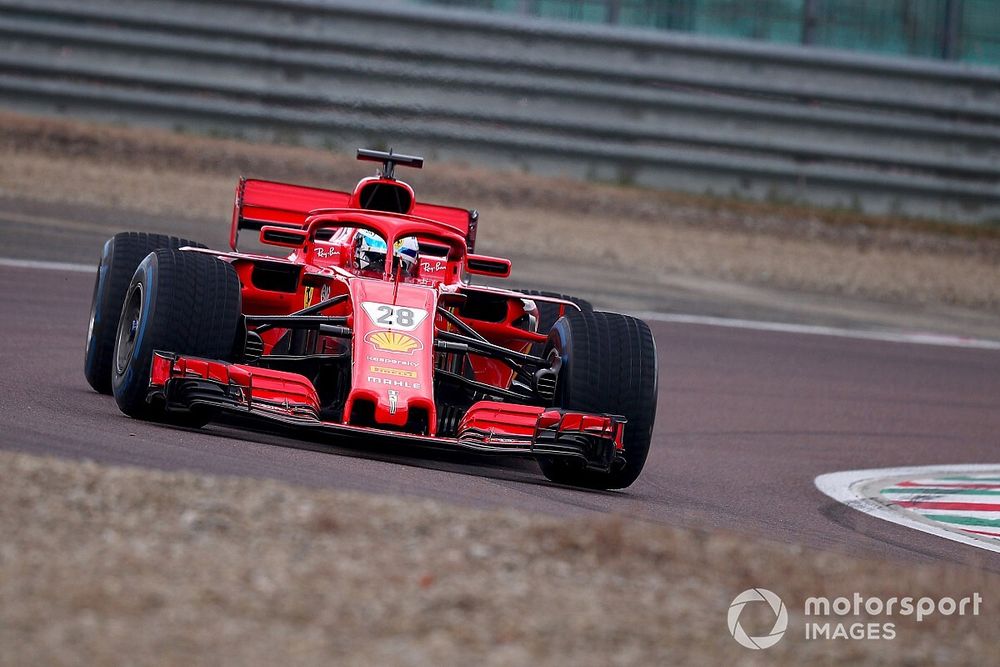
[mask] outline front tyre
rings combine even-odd
[[[648,455],[657,406],[658,384],[657,358],[654,340],[647,324],[636,318],[614,313],[570,311],[555,323],[546,346],[546,356],[557,355],[561,361],[554,405],[565,409],[590,413],[623,415],[627,420],[623,438],[625,465],[604,472],[587,469],[577,461],[555,458],[540,460],[541,469],[548,479],[560,483],[588,488],[607,489],[626,488],[634,482],[642,470]]]
[[[162,248],[151,253],[139,265],[127,289],[117,328],[113,355],[112,386],[115,399],[122,412],[134,418],[147,419],[170,418],[161,405],[147,402],[153,351],[162,351],[217,360],[231,360],[234,356],[241,320],[241,298],[239,278],[230,264],[208,254]],[[186,424],[195,424],[189,415],[176,415]]]
[[[207,246],[181,238],[159,234],[136,232],[122,232],[109,239],[103,247],[94,288],[85,353],[84,371],[86,379],[92,388],[103,394],[112,394],[113,354],[119,317],[129,284],[140,262],[151,252],[158,249],[190,246],[203,248]]]
[[[546,335],[561,316],[561,311],[565,309],[559,304],[546,301],[535,301],[538,317],[537,331]],[[522,290],[523,295],[551,297],[575,303],[583,312],[593,312],[593,307],[589,301],[581,298],[550,291],[538,290]],[[545,343],[533,343],[529,351],[532,355],[541,356],[545,348]],[[565,308],[567,313],[571,308]]]

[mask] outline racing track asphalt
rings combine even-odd
[[[822,473],[849,469],[998,461],[1000,452],[1000,352],[658,322],[651,323],[660,356],[660,397],[652,452],[642,477],[626,492],[586,492],[547,483],[532,462],[439,452],[420,452],[330,441],[300,441],[282,434],[253,433],[215,424],[199,432],[132,421],[119,413],[112,399],[90,391],[82,375],[82,356],[93,278],[83,273],[0,266],[0,447],[11,450],[156,468],[277,479],[309,486],[420,496],[469,506],[510,508],[568,516],[598,511],[711,531],[726,530],[749,536],[875,558],[966,562],[1000,572],[999,556],[891,524],[836,504],[814,488],[813,479]],[[33,258],[64,262],[96,257],[100,243],[118,223],[108,220],[55,232],[42,257],[34,244]],[[14,240],[22,224],[0,214],[0,256],[20,256]]]

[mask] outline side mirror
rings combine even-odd
[[[259,239],[261,243],[272,245],[294,248],[301,248],[306,244],[309,235],[306,231],[297,228],[273,226],[263,226],[260,230],[260,234]]]
[[[471,274],[482,275],[505,278],[509,277],[511,272],[511,260],[482,255],[468,254],[465,262],[467,271]]]

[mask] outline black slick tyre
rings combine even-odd
[[[204,245],[181,238],[159,234],[135,232],[122,232],[109,239],[103,246],[94,288],[85,353],[84,374],[92,389],[104,394],[112,394],[112,377],[113,355],[117,326],[126,292],[138,265],[149,253],[157,249],[189,246],[205,248]]]
[[[200,420],[178,413],[175,420],[160,405],[147,403],[147,399],[153,351],[162,351],[217,360],[231,360],[234,356],[241,324],[241,296],[239,278],[230,264],[208,254],[170,249],[160,249],[151,253],[139,264],[127,289],[116,332],[112,369],[112,386],[116,403],[124,414],[141,419],[165,419],[196,426]]]
[[[576,461],[557,458],[539,460],[545,477],[555,482],[587,488],[616,489],[628,487],[638,478],[648,456],[657,405],[658,379],[656,347],[648,325],[639,319],[615,313],[571,311],[557,321],[550,334],[545,355],[557,355],[561,360],[555,400],[556,407],[592,413],[621,415],[627,419],[623,439],[625,464],[605,472],[586,468]]]

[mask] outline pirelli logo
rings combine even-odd
[[[373,373],[391,376],[415,379],[417,376],[417,371],[406,370],[398,368],[392,368],[380,366],[370,366],[370,372]]]

